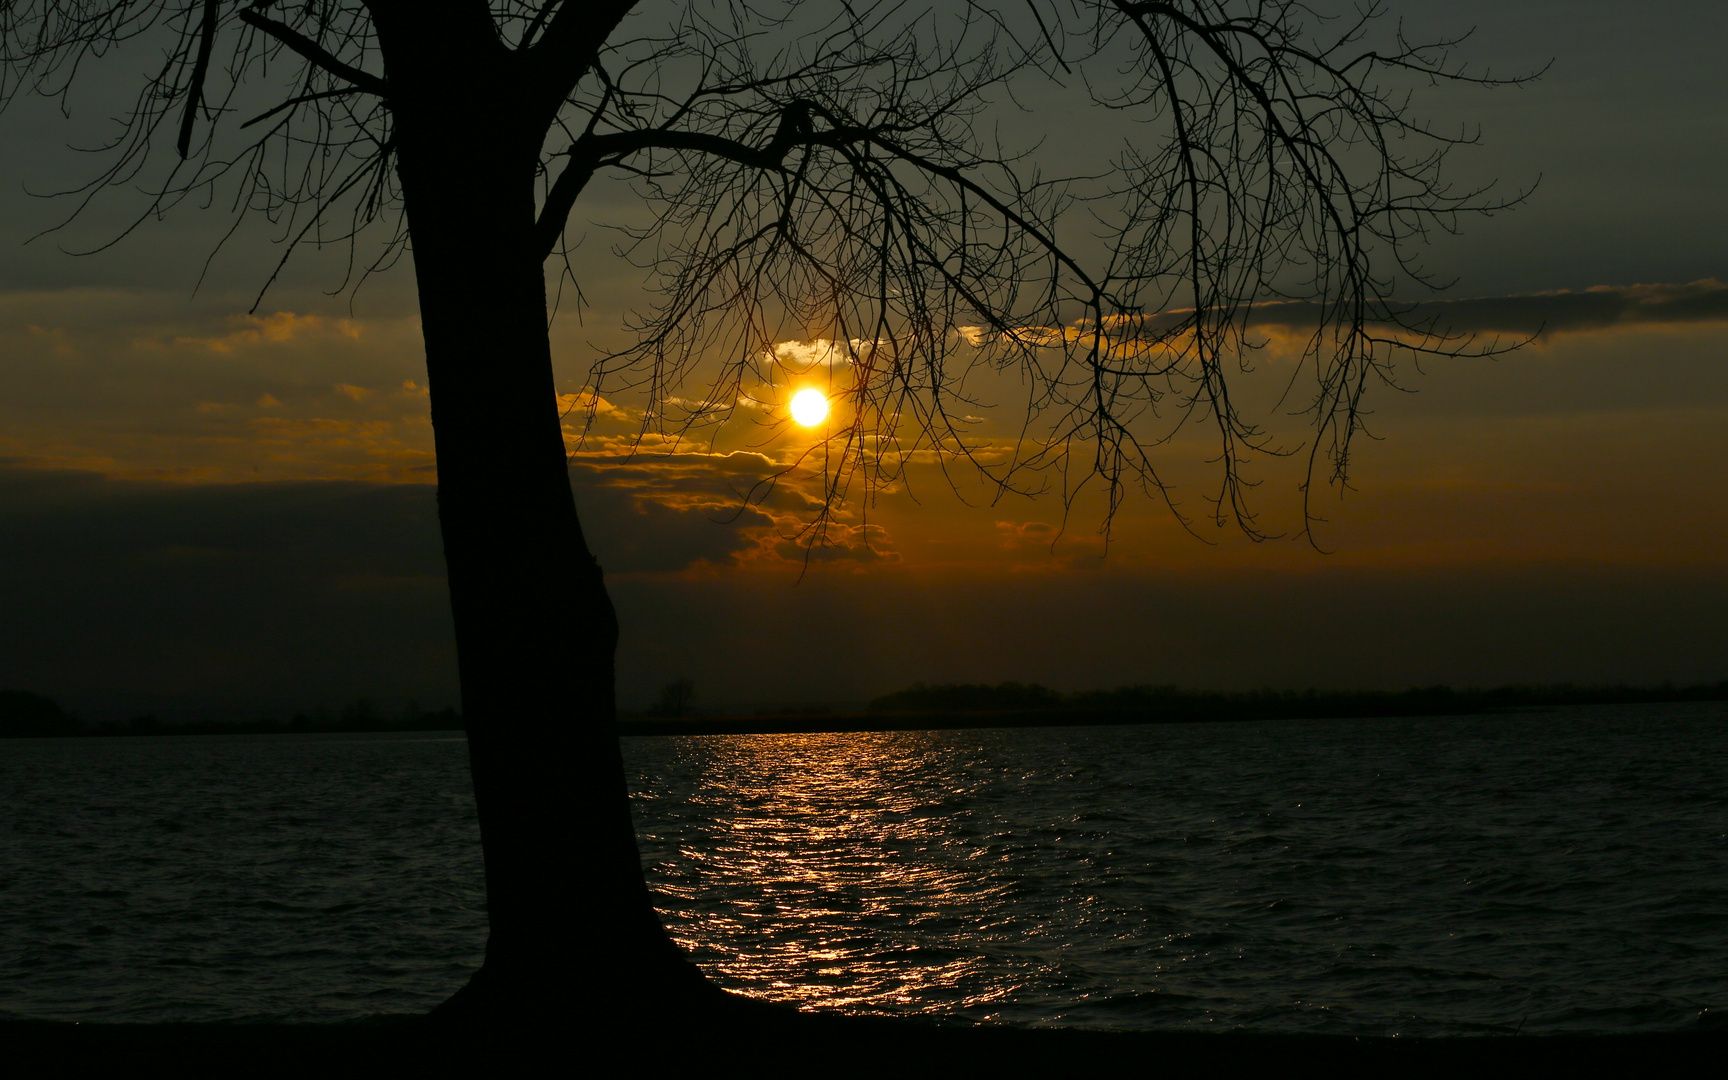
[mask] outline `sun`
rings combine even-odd
[[[829,410],[828,400],[821,391],[813,388],[807,388],[794,395],[790,403],[790,409],[793,419],[802,426],[811,427],[818,425],[827,417]]]

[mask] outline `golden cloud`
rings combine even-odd
[[[1029,545],[1047,548],[1054,543],[1061,531],[1055,526],[1040,521],[1031,521],[1017,524],[1011,521],[998,521],[994,523],[1000,537],[999,546],[1005,550],[1016,550]]]
[[[565,416],[578,412],[593,415],[607,415],[621,412],[615,405],[594,393],[585,391],[580,393],[565,393],[557,395],[557,405],[561,414]]]
[[[878,524],[832,524],[806,530],[797,535],[763,539],[762,553],[790,563],[881,562],[898,562],[901,557],[891,546],[886,530]]]
[[[781,368],[793,374],[802,374],[818,368],[831,368],[852,363],[862,353],[875,349],[875,343],[866,339],[852,339],[842,342],[821,338],[805,341],[789,340],[774,344],[763,358],[765,365]]]
[[[282,311],[266,316],[242,315],[230,317],[228,322],[236,328],[225,334],[209,337],[190,335],[173,337],[173,343],[200,346],[222,354],[232,354],[240,349],[267,343],[272,344],[287,342],[306,337],[340,337],[357,340],[362,332],[359,323],[348,319],[329,319],[316,315],[303,315]]]

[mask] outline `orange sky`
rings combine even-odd
[[[645,700],[670,677],[692,677],[709,703],[850,703],[913,681],[1030,679],[1069,688],[1122,684],[1400,686],[1410,683],[1721,678],[1728,496],[1720,463],[1728,449],[1728,321],[1636,321],[1550,334],[1509,358],[1445,361],[1375,401],[1377,441],[1363,444],[1352,491],[1324,497],[1316,548],[1292,538],[1253,542],[1205,520],[1205,444],[1181,439],[1169,453],[1180,505],[1195,517],[1193,536],[1149,499],[1130,499],[1113,524],[1106,558],[1098,498],[1083,496],[1065,511],[1060,495],[1002,497],[960,472],[958,489],[927,463],[870,500],[854,498],[807,566],[796,537],[815,503],[816,477],[796,471],[754,504],[740,495],[793,460],[808,435],[764,426],[773,413],[745,414],[708,443],[638,438],[640,416],[608,400],[574,458],[579,497],[627,618],[621,668],[626,702]],[[255,318],[139,292],[81,290],[0,298],[0,348],[7,357],[2,454],[12,479],[99,474],[145,500],[190,487],[242,502],[304,491],[287,481],[361,481],[426,490],[432,450],[413,319],[272,314]],[[326,697],[448,694],[434,563],[390,556],[390,537],[371,535],[370,570],[331,564],[316,580],[401,636],[417,670],[379,666],[374,645],[351,642],[346,656],[306,656]],[[271,666],[272,635],[250,645],[227,630],[224,658],[193,632],[184,641],[196,675],[166,677],[159,657],[116,668],[154,685],[141,698],[171,701],[215,680],[233,697]],[[114,589],[152,595],[173,556],[248,559],[244,537],[215,541],[152,539],[107,567]],[[1256,497],[1269,532],[1298,530],[1297,473],[1267,461]],[[272,555],[261,554],[240,590],[257,623],[271,622]],[[110,498],[87,488],[49,506]],[[243,535],[256,510],[239,509],[229,532]],[[71,686],[77,663],[50,665]],[[131,700],[118,684],[97,697]]]

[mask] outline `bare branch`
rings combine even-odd
[[[905,479],[906,462],[964,463],[998,492],[1058,489],[1066,500],[1101,484],[1110,516],[1137,487],[1190,520],[1158,457],[1181,433],[1206,428],[1217,468],[1208,517],[1266,537],[1255,516],[1256,463],[1307,458],[1306,500],[1324,483],[1345,484],[1368,393],[1397,383],[1396,357],[1490,352],[1501,346],[1448,338],[1412,314],[1428,280],[1417,255],[1428,234],[1518,201],[1445,185],[1445,154],[1474,136],[1418,121],[1408,96],[1429,81],[1513,84],[1451,64],[1452,39],[1418,44],[1376,24],[1379,4],[1341,5],[1335,22],[1306,0],[1019,0],[916,11],[897,2],[742,4],[711,0],[651,9],[627,0],[585,5],[553,0],[450,0],[464,38],[433,36],[412,77],[396,70],[403,101],[366,68],[382,62],[376,17],[425,37],[432,7],[340,0],[309,6],[242,5],[231,21],[206,0],[83,0],[55,7],[66,19],[0,28],[0,101],[25,83],[62,93],[81,65],[166,23],[179,41],[137,100],[107,168],[77,195],[148,186],[140,223],[196,193],[272,219],[285,243],[348,243],[352,266],[385,265],[404,250],[397,177],[398,111],[411,106],[422,128],[496,144],[539,185],[528,258],[554,254],[582,200],[603,176],[632,185],[647,217],[621,230],[620,254],[651,271],[658,292],[630,324],[635,344],[600,352],[593,383],[639,390],[649,422],[675,433],[723,421],[753,384],[780,376],[762,359],[789,335],[821,335],[846,354],[833,367],[852,420],[832,448],[830,494]],[[1118,141],[1084,165],[1040,149],[1029,91],[1091,103],[1099,123],[1120,118]],[[1266,307],[1310,310],[1272,414],[1243,394],[1263,343],[1251,330]],[[669,404],[699,369],[707,390],[685,414]],[[382,254],[359,258],[356,237],[386,220]],[[157,174],[149,154],[160,141],[176,146],[175,165]],[[1288,438],[1277,421],[1305,412],[1309,432]],[[227,129],[219,132],[232,100],[252,117]],[[200,109],[212,121],[209,140],[190,139]],[[1006,414],[1000,444],[976,434]],[[269,77],[264,103],[238,89]],[[582,295],[581,269],[566,257],[562,270]]]
[[[539,99],[534,105],[553,113],[583,77],[591,71],[603,47],[625,17],[637,5],[637,0],[608,0],[603,3],[563,3],[547,22],[540,40],[527,48],[527,59]],[[548,3],[535,16],[540,21],[552,4]]]
[[[197,109],[201,103],[217,26],[217,0],[204,0],[202,24],[200,29],[198,51],[184,110],[177,142],[179,157],[183,160],[188,156],[192,131]]]
[[[251,9],[242,9],[238,17],[250,26],[269,36],[329,74],[347,81],[356,89],[385,98],[389,97],[389,87],[385,80],[342,62],[314,41],[287,25],[269,18]]]

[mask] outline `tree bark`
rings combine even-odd
[[[509,109],[492,110],[471,71],[457,81],[422,57],[392,66],[398,161],[420,302],[438,469],[438,500],[457,646],[462,698],[485,862],[490,931],[483,970],[440,1011],[446,1016],[566,1015],[654,998],[718,996],[666,935],[650,902],[635,842],[616,731],[613,663],[618,627],[599,567],[586,545],[570,488],[549,347],[542,259],[535,246],[535,175],[539,138],[508,126]],[[379,20],[387,65],[402,36]],[[437,77],[462,89],[438,93]]]

